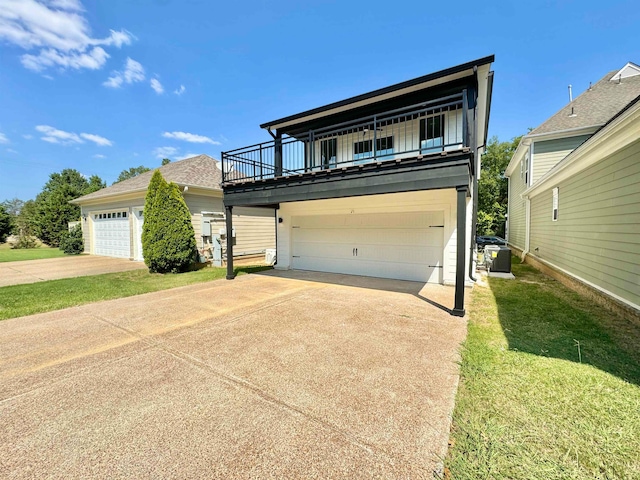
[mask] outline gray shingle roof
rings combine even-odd
[[[614,70],[606,75],[598,82],[567,105],[554,115],[528,134],[528,136],[593,126],[600,126],[605,124],[626,106],[640,95],[640,75],[631,77],[623,78],[619,84],[617,80],[609,81],[618,71]],[[570,116],[573,110],[575,116]]]
[[[194,157],[171,163],[158,168],[166,180],[181,185],[221,190],[222,173],[216,160],[206,155],[199,155]],[[146,190],[155,170],[151,170],[135,177],[115,184],[111,186],[81,197],[72,202],[81,204],[86,201]]]

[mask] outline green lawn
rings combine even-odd
[[[57,248],[53,248],[46,246],[42,246],[38,248],[28,249],[11,249],[9,243],[0,244],[0,262],[7,262],[27,260],[31,260],[53,258],[62,257],[66,255],[63,252]]]
[[[489,288],[480,286],[474,289],[469,310],[470,320],[468,336],[462,352],[461,382],[456,401],[449,453],[445,462],[449,479],[639,479],[640,472],[640,325],[615,315],[592,303],[526,265],[514,264],[513,270],[518,280],[489,279]]]
[[[207,268],[179,274],[151,274],[146,270],[141,270],[47,281],[30,284],[10,286],[0,288],[0,320],[56,310],[98,301],[125,297],[224,278],[226,274],[226,268]],[[272,268],[261,266],[235,268],[238,275]]]

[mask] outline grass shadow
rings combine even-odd
[[[263,271],[273,270],[273,266],[263,265],[252,265],[254,266],[248,265],[250,266],[240,266],[234,268],[234,275],[237,275],[241,273],[249,274],[254,273],[265,272]]]
[[[640,324],[609,311],[567,288],[558,282],[542,274],[529,265],[519,263],[519,259],[513,258],[513,271],[517,280],[487,279],[497,304],[500,325],[508,342],[509,349],[541,356],[556,358],[590,365],[633,384],[640,385]]]

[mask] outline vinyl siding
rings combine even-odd
[[[640,306],[640,188],[640,140],[613,154],[558,185],[550,184],[548,189],[531,199],[531,227],[530,248],[533,255],[575,275],[635,304]],[[558,221],[552,221],[552,188],[559,187],[559,212]]]
[[[508,206],[508,242],[522,250],[525,248],[525,227],[526,220],[525,201],[520,195],[526,188],[524,180],[521,176],[520,171],[522,161],[517,164],[512,176],[509,179]]]
[[[533,161],[532,184],[536,182],[545,174],[576,148],[590,137],[590,135],[584,135],[559,139],[536,142],[532,145],[533,156],[532,154]]]

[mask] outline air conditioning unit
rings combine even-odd
[[[484,251],[484,258],[487,271],[503,273],[511,273],[511,251],[507,246],[487,245]]]

